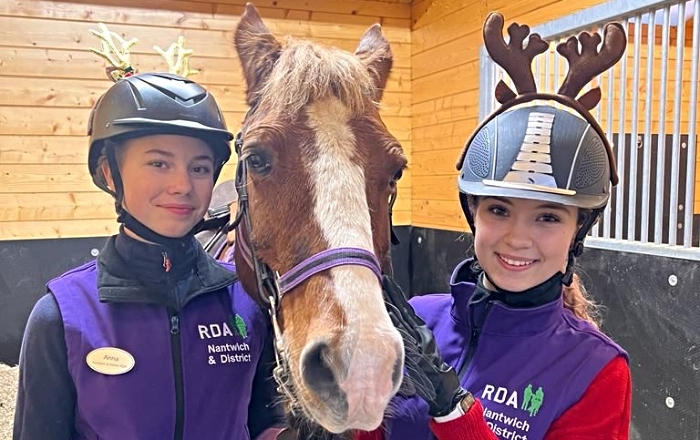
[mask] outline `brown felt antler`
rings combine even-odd
[[[584,86],[590,82],[593,78],[609,69],[620,60],[626,48],[626,37],[624,29],[620,23],[608,23],[604,29],[604,42],[599,52],[598,47],[602,40],[598,33],[591,34],[584,32],[577,37],[571,37],[557,46],[557,51],[566,58],[569,64],[569,69],[558,93],[575,99]],[[601,98],[600,88],[596,87],[577,100],[589,111],[596,106]],[[581,48],[579,53],[579,41]]]
[[[526,25],[511,24],[508,28],[510,40],[507,44],[503,36],[504,18],[500,13],[492,12],[486,19],[483,29],[483,34],[485,46],[491,58],[505,70],[513,81],[518,94],[531,93],[537,92],[536,85],[532,71],[531,64],[534,57],[546,51],[549,46],[548,42],[542,40],[538,34],[530,35],[527,45],[523,48],[523,42],[530,33],[530,28]],[[514,98],[516,94],[501,80],[496,88],[495,94],[498,101],[502,104]]]

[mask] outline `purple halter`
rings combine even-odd
[[[342,247],[325,250],[310,257],[303,261],[281,277],[279,281],[281,293],[283,294],[294,288],[308,278],[316,274],[334,267],[345,265],[358,265],[366,267],[373,271],[373,272],[381,282],[381,271],[379,262],[373,253],[359,248]]]
[[[380,263],[374,254],[364,249],[351,247],[342,247],[324,250],[302,261],[287,272],[279,277],[277,283],[279,287],[279,300],[285,294],[309,278],[317,274],[335,267],[345,265],[357,265],[369,268],[381,282],[382,273]],[[237,242],[240,246],[243,258],[252,269],[254,265],[252,258],[252,253],[245,234],[241,234]]]

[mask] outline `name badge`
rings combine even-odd
[[[103,347],[91,351],[86,357],[86,363],[90,368],[99,373],[107,375],[120,375],[128,372],[135,366],[135,359],[131,354],[124,350],[114,347]]]

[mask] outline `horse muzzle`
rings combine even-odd
[[[351,429],[370,430],[376,429],[381,423],[388,403],[397,391],[401,383],[403,368],[403,344],[398,331],[392,328],[376,328],[351,336],[346,335],[332,340],[321,339],[309,343],[302,351],[300,359],[300,376],[303,386],[307,390],[313,404],[301,401],[314,420],[331,432],[338,433]]]

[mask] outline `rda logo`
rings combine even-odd
[[[248,335],[247,329],[247,325],[243,319],[239,314],[229,315],[229,323],[236,333],[241,337],[245,339]]]
[[[238,314],[228,316],[228,322],[214,323],[206,325],[199,325],[197,326],[200,339],[209,339],[228,336],[238,336],[244,339],[248,338],[248,331],[247,326],[243,318]]]
[[[528,384],[523,393],[523,398],[521,406],[522,410],[528,411],[531,417],[536,415],[544,401],[544,392],[542,387],[538,387],[534,393],[532,384]]]
[[[488,384],[485,387],[481,395],[481,399],[486,399],[491,401],[525,411],[532,417],[536,416],[544,401],[544,392],[542,387],[537,387],[535,390],[532,384],[528,384],[524,389],[520,395],[517,390],[510,390],[504,387],[498,387]]]

